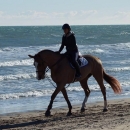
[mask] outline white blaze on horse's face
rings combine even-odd
[[[36,62],[34,62],[34,65],[36,69],[36,77],[38,80],[38,63]]]

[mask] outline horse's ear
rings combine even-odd
[[[30,58],[34,58],[36,56],[28,55]]]

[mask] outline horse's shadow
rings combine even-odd
[[[79,117],[83,117],[86,115],[80,114],[78,115],[72,115],[68,117],[67,116],[63,117],[62,116],[56,117],[51,116],[53,117],[51,118],[50,118],[43,120],[39,120],[27,122],[14,124],[10,125],[12,124],[1,125],[0,127],[0,130],[7,129],[15,128],[26,127],[33,125],[37,125],[42,124],[43,125],[49,122],[53,122],[58,121],[63,119],[74,118]]]
[[[20,123],[11,125],[2,125],[0,126],[0,130],[13,128],[24,127],[25,127],[33,125],[37,125],[42,123],[43,124],[48,122],[48,120],[38,120],[36,121],[28,122],[24,123]]]
[[[51,118],[44,120],[39,120],[27,122],[22,123],[12,124],[0,125],[0,130],[7,129],[16,128],[23,127],[27,127],[33,125],[43,124],[43,126],[46,122],[47,123],[51,121],[52,122],[56,121],[61,120],[61,117],[57,117],[59,118],[55,118],[49,119]],[[52,117],[53,117],[53,116],[52,115]]]

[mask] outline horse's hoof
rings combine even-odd
[[[51,112],[50,111],[46,111],[45,116],[47,117],[51,116]]]
[[[67,116],[71,116],[72,114],[73,113],[69,112],[68,111]]]
[[[85,112],[85,108],[81,108],[81,113]]]
[[[107,112],[109,110],[107,109],[103,109],[103,112]]]

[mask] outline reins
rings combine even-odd
[[[49,76],[46,74],[45,75],[46,78],[54,88],[57,88],[53,83]],[[71,83],[66,87],[67,89],[69,87]]]

